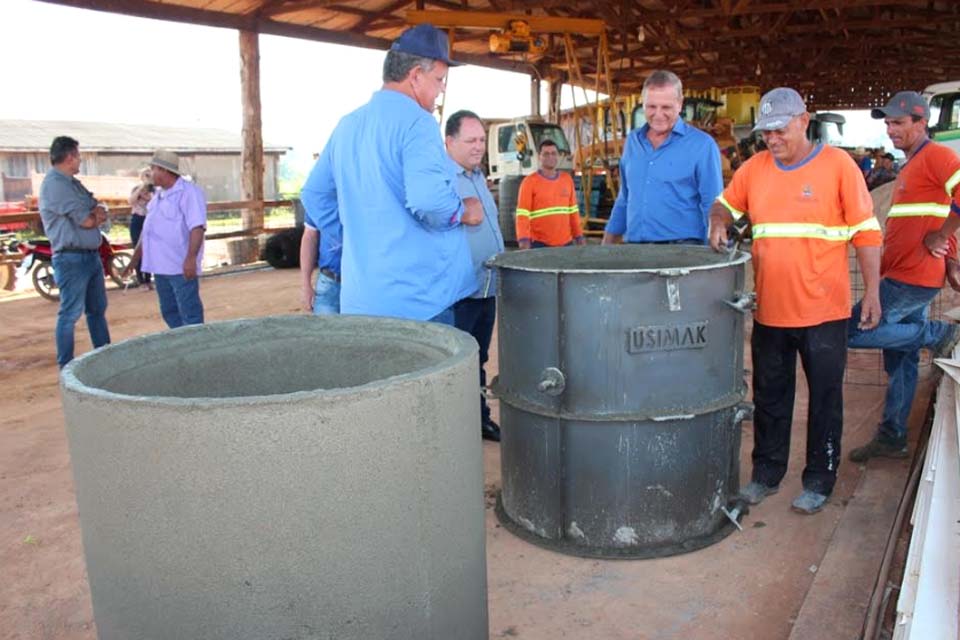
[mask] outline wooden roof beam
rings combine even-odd
[[[366,17],[360,20],[354,27],[355,30],[364,31],[372,25],[380,22],[388,18],[404,19],[401,17],[392,15],[397,11],[404,7],[413,3],[413,0],[398,0],[388,5],[374,14],[370,14]]]
[[[260,16],[271,17],[296,13],[313,9],[322,9],[337,4],[343,0],[284,0],[279,3],[272,3],[257,12]]]
[[[606,30],[603,20],[576,18],[563,18],[517,14],[502,14],[489,12],[467,11],[455,11],[413,10],[407,12],[406,17],[411,24],[430,23],[438,27],[494,29],[505,29],[512,20],[524,21],[529,24],[532,31],[536,33],[553,33],[577,35],[598,35]]]
[[[705,19],[769,13],[779,13],[787,11],[817,11],[821,9],[847,9],[877,6],[926,6],[927,0],[811,0],[798,6],[798,2],[766,3],[741,3],[731,8],[729,13],[725,12],[723,6],[719,6],[711,8],[689,9],[681,11],[649,11],[637,6],[639,13],[644,19],[663,20],[674,20],[700,18]]]

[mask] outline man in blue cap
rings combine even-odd
[[[309,218],[322,237],[342,237],[340,268],[340,309],[341,313],[386,316],[454,324],[453,304],[473,293],[477,286],[464,225],[476,225],[483,221],[483,209],[479,199],[458,196],[455,175],[443,146],[437,121],[432,117],[437,97],[443,92],[448,68],[458,65],[449,58],[447,36],[430,24],[422,24],[406,30],[391,46],[383,65],[383,86],[368,103],[341,119],[303,187],[303,201]]]

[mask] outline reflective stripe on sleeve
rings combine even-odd
[[[941,218],[945,218],[949,215],[950,207],[948,204],[933,203],[912,203],[908,204],[898,204],[891,206],[887,218],[931,216]]]
[[[735,220],[738,220],[746,214],[738,210],[729,204],[729,203],[722,194],[716,200],[725,207],[731,213]]]
[[[952,197],[952,194],[957,185],[960,184],[960,169],[949,178],[945,184],[946,191],[947,195]]]

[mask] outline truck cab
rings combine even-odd
[[[556,143],[561,157],[559,167],[560,171],[573,171],[573,162],[570,145],[562,128],[555,124],[548,123],[539,118],[530,117],[513,119],[492,124],[488,133],[488,175],[495,183],[507,176],[524,176],[534,173],[539,169],[537,148],[543,140],[548,139]]]
[[[812,115],[807,130],[807,135],[808,139],[815,143],[820,143],[835,146],[839,146],[842,142],[843,127],[846,122],[845,116],[836,113],[826,112],[819,112]]]
[[[960,80],[955,80],[950,82],[940,83],[928,86],[922,93],[930,104],[931,116],[928,124],[933,139],[951,147],[960,154]]]

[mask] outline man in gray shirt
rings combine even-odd
[[[107,211],[74,176],[79,173],[81,160],[78,140],[65,136],[59,136],[53,140],[50,150],[51,167],[40,186],[39,205],[42,221],[53,251],[52,263],[57,284],[60,290],[60,303],[55,332],[58,367],[64,367],[74,357],[74,327],[81,314],[86,313],[87,324],[94,349],[110,343],[110,338],[105,313],[107,305],[103,268],[98,251],[101,240],[99,226],[107,220]]]
[[[486,377],[484,369],[496,317],[497,280],[495,271],[485,266],[485,262],[504,250],[504,241],[499,227],[497,209],[487,185],[481,165],[486,146],[485,126],[475,113],[463,110],[451,115],[446,123],[445,140],[447,152],[454,164],[457,190],[462,199],[478,198],[483,206],[484,218],[478,225],[465,227],[475,274],[477,290],[469,297],[462,299],[454,305],[455,326],[473,336],[479,344],[480,385],[485,387]],[[500,438],[500,427],[491,417],[485,398],[481,391],[481,438],[498,442]]]

